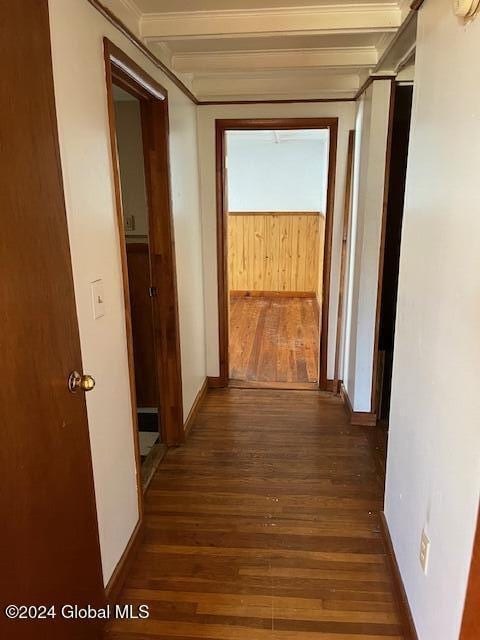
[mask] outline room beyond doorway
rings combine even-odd
[[[333,181],[336,150],[336,121],[312,119],[303,120],[217,121],[217,163],[221,163],[219,191],[219,251],[224,280],[220,282],[220,346],[223,374],[231,385],[297,388],[326,388],[326,364]]]

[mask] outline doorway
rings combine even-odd
[[[184,440],[178,311],[172,211],[170,190],[168,128],[168,95],[165,89],[150,77],[110,41],[105,40],[108,100],[118,224],[123,279],[132,407],[138,463],[141,468],[142,486],[146,487],[167,446],[179,444]]]
[[[332,223],[337,127],[337,119],[269,119],[263,120],[217,121],[217,189],[219,256],[219,307],[221,383],[235,386],[304,389],[327,389],[326,360]]]
[[[113,83],[114,112],[120,176],[123,220],[123,239],[127,258],[128,288],[132,336],[137,418],[140,460],[142,469],[142,478],[145,483],[165,452],[166,448],[163,440],[160,410],[161,401],[156,370],[157,357],[155,340],[153,294],[150,253],[150,215],[146,190],[144,150],[140,99]]]
[[[372,407],[376,408],[377,418],[381,423],[388,426],[390,407],[396,316],[401,240],[406,182],[410,128],[413,94],[413,84],[397,84],[392,97],[393,103],[393,118],[391,128],[390,166],[388,180],[388,198],[384,231],[383,265],[381,265],[381,292],[379,303],[377,374]]]

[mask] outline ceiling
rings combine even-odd
[[[253,0],[105,0],[103,4],[128,26],[161,61],[168,66],[201,101],[295,99],[352,98],[372,72],[384,71],[378,65],[387,56],[399,30],[410,18],[410,0]]]

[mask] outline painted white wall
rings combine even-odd
[[[215,165],[215,119],[241,118],[310,117],[339,117],[339,126],[333,231],[328,343],[327,374],[329,378],[333,378],[334,368],[341,246],[342,238],[343,205],[345,185],[346,163],[348,144],[348,133],[354,124],[355,106],[353,102],[340,103],[288,104],[221,105],[203,106],[198,107],[198,123],[199,151],[201,155],[200,171],[202,204],[204,261],[204,278],[206,313],[207,371],[210,376],[219,376],[217,280],[216,214]]]
[[[356,123],[357,127],[356,136],[358,142],[355,157],[348,286],[346,328],[346,355],[343,379],[354,410],[367,412],[371,410],[371,398],[376,311],[385,173],[391,90],[391,82],[387,80],[373,82],[358,104]]]
[[[480,164],[480,86],[478,68],[480,49],[480,20],[465,26],[454,16],[450,0],[426,1],[419,15],[414,98],[402,241],[392,392],[385,509],[395,551],[420,640],[458,640],[475,529],[480,490],[480,449],[479,402],[480,370],[480,193],[478,175]],[[424,524],[431,542],[428,576],[423,575],[418,559],[421,532]]]
[[[278,143],[273,137],[269,139],[262,135],[269,132],[249,132],[249,136],[234,131],[227,132],[228,204],[228,211],[317,211],[325,213],[328,175],[328,130],[322,138],[284,140],[281,136]]]
[[[95,377],[97,384],[94,392],[87,395],[87,403],[104,580],[108,581],[129,540],[138,518],[135,470],[120,255],[113,186],[102,39],[105,35],[169,90],[171,175],[178,281],[184,410],[187,414],[205,377],[204,311],[196,120],[196,108],[179,90],[85,0],[49,0],[55,90],[61,155],[77,308],[84,370]],[[102,277],[105,286],[106,316],[94,321],[89,282]]]

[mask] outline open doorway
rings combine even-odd
[[[219,299],[221,382],[236,386],[309,389],[326,388],[326,361],[333,197],[336,148],[337,121],[317,119],[217,121],[217,196],[219,220]]]
[[[168,96],[166,90],[143,71],[110,41],[105,40],[110,127],[125,305],[126,327],[130,374],[130,386],[138,463],[141,467],[142,485],[146,487],[167,446],[181,443],[184,439],[177,290],[169,172],[168,117]]]
[[[157,357],[154,330],[154,315],[149,236],[150,220],[145,179],[145,168],[140,100],[114,83],[113,92],[115,111],[115,123],[120,175],[123,218],[123,239],[126,251],[133,352],[137,419],[140,457],[143,476],[146,469],[153,468],[157,460],[163,456],[166,447],[163,442],[161,418],[159,410],[161,401],[159,392],[156,368]]]

